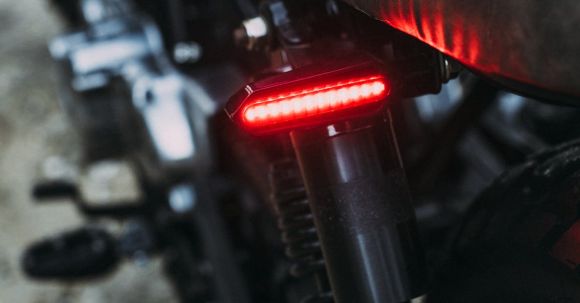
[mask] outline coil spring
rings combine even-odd
[[[333,302],[331,292],[328,291],[325,264],[311,210],[308,201],[306,192],[296,161],[292,159],[286,159],[272,164],[270,172],[270,180],[272,191],[272,197],[278,216],[278,226],[282,234],[282,242],[286,245],[285,254],[292,262],[290,273],[293,277],[300,278],[311,275],[315,275],[322,290],[320,293],[312,295],[302,300],[302,303]]]

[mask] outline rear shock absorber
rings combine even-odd
[[[313,275],[317,283],[318,292],[303,299],[302,303],[333,302],[321,248],[306,192],[298,165],[295,159],[287,158],[271,163],[269,179],[272,191],[271,198],[275,206],[278,217],[278,225],[282,235],[282,240],[286,247],[285,254],[291,260],[290,275],[296,278],[302,278]]]
[[[293,131],[291,135],[308,192],[310,203],[333,293],[337,303],[357,302],[372,303],[379,302],[398,303],[407,302],[421,293],[422,271],[423,266],[418,245],[411,206],[390,119],[388,115],[385,120],[355,120],[302,131]]]
[[[413,210],[395,134],[395,128],[388,104],[399,100],[396,89],[400,86],[390,79],[389,69],[372,57],[364,54],[353,54],[342,58],[332,59],[251,83],[232,97],[225,111],[246,130],[258,135],[286,132],[290,134],[294,151],[298,161],[304,186],[307,191],[311,217],[315,225],[333,298],[336,303],[404,303],[423,293],[424,279],[424,264],[417,236]],[[283,217],[293,215],[287,208]],[[293,249],[300,242],[291,241]]]

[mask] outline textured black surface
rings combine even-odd
[[[442,270],[442,274],[437,281],[430,302],[580,302],[580,279],[576,272],[551,256],[553,246],[579,217],[580,185],[580,141],[574,141],[544,152],[532,157],[525,163],[505,173],[482,194],[467,217],[457,237],[453,248],[452,261]]]
[[[577,30],[580,26],[580,6],[576,0],[543,1],[539,0],[522,1],[518,0],[465,0],[461,1],[453,0],[426,1],[416,0],[344,0],[362,11],[382,21],[427,43],[467,65],[489,76],[514,89],[553,99],[566,99],[566,94],[570,103],[578,103],[572,100],[580,96],[580,60],[577,54],[580,52],[580,39],[577,39]],[[547,91],[532,91],[531,87],[540,87]],[[548,92],[561,95],[551,97]]]

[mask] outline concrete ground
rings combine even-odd
[[[35,205],[30,196],[31,185],[39,175],[39,166],[48,156],[63,155],[74,159],[78,150],[74,133],[59,109],[56,94],[55,71],[47,51],[46,42],[59,31],[59,26],[46,1],[32,0],[0,0],[0,171],[2,175],[0,182],[0,303],[57,303],[78,302],[82,303],[117,302],[129,303],[134,302],[174,302],[169,287],[161,275],[158,260],[142,267],[131,264],[124,264],[119,271],[109,278],[89,283],[64,285],[56,283],[43,283],[30,281],[23,276],[19,267],[20,254],[26,245],[36,239],[82,224],[82,220],[71,205],[66,203]]]

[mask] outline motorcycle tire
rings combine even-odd
[[[557,303],[580,302],[580,140],[562,145],[531,157],[523,164],[506,172],[481,194],[468,213],[453,242],[449,260],[434,280],[432,291],[427,301],[431,303],[478,302],[520,302]]]

